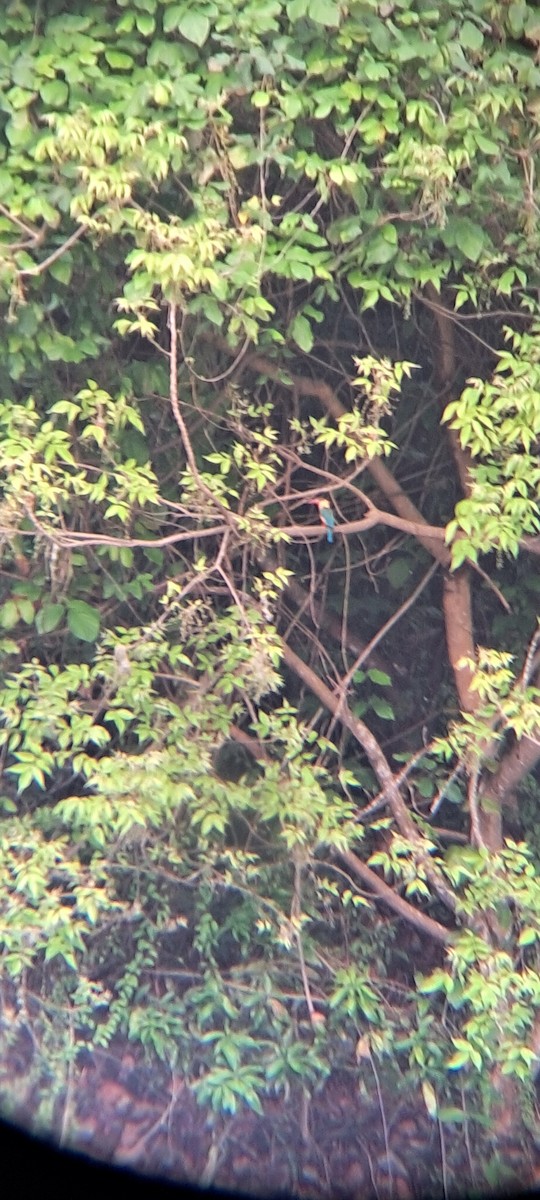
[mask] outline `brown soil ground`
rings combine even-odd
[[[180,1182],[244,1193],[256,1197],[283,1195],[309,1200],[413,1200],[423,1196],[448,1197],[491,1191],[493,1186],[533,1187],[540,1183],[540,1148],[512,1137],[497,1147],[501,1165],[496,1179],[488,1189],[468,1122],[442,1126],[428,1117],[421,1096],[376,1098],[364,1095],[354,1074],[335,1074],[308,1100],[300,1090],[286,1098],[266,1097],[262,1116],[243,1106],[235,1115],[216,1114],[199,1106],[188,1083],[122,1042],[80,1055],[59,1087],[51,1080],[49,1114],[44,1116],[43,1100],[48,1088],[31,1068],[34,1051],[30,1034],[21,1029],[15,1040],[0,1046],[0,1111],[27,1128],[41,1128],[62,1144],[105,1161]]]

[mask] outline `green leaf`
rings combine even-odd
[[[441,234],[442,239],[447,247],[456,247],[468,259],[473,262],[477,262],[486,243],[486,236],[482,227],[467,217],[455,216],[450,218],[445,229]]]
[[[0,653],[4,655],[19,654],[19,645],[15,640],[7,638],[2,638],[0,641]]]
[[[154,33],[155,27],[155,18],[149,14],[139,13],[136,17],[136,24],[139,31],[144,37],[149,37]]]
[[[153,99],[155,104],[159,106],[164,106],[170,102],[171,94],[169,87],[163,82],[158,80],[155,85],[153,92]]]
[[[306,10],[306,0],[288,0],[287,7],[287,15],[292,24],[298,20],[306,18],[307,13]]]
[[[377,235],[370,240],[367,247],[366,260],[366,265],[383,265],[391,261],[395,256],[397,252],[397,239],[392,239],[386,231],[380,231]]]
[[[134,65],[134,61],[131,55],[121,51],[108,49],[105,52],[105,57],[110,66],[114,69],[126,71],[132,70]]]
[[[397,589],[401,588],[405,582],[410,580],[413,569],[413,565],[410,558],[402,556],[392,558],[386,569],[386,576],[392,588]]]
[[[174,4],[167,8],[163,15],[163,29],[165,33],[167,33],[177,29],[180,20],[185,13],[185,5],[181,4]],[[152,65],[154,65],[154,58],[152,58]]]
[[[20,617],[22,621],[27,624],[33,624],[35,612],[34,605],[29,598],[18,597],[16,602],[18,607]]]
[[[309,0],[308,9],[309,17],[315,22],[326,27],[335,27],[339,26],[340,20],[340,5],[332,0]]]
[[[9,629],[14,628],[17,624],[19,620],[19,613],[18,608],[13,600],[8,600],[0,609],[0,623],[4,628]]]
[[[445,989],[448,982],[448,975],[442,969],[438,968],[429,976],[424,978],[417,979],[417,990],[422,994],[429,994],[441,990],[441,988]]]
[[[381,719],[390,720],[396,719],[395,718],[394,710],[387,700],[381,697],[375,695],[370,697],[370,706]]]
[[[449,1107],[444,1107],[439,1109],[437,1114],[439,1121],[450,1124],[464,1124],[468,1119],[468,1113],[451,1106]]]
[[[433,1121],[437,1118],[437,1101],[435,1092],[432,1085],[429,1081],[425,1080],[422,1083],[422,1091],[425,1104],[428,1114]]]
[[[456,238],[456,244],[465,256],[475,263],[479,258],[485,243],[484,233],[481,227],[472,223],[467,223],[462,225]]]
[[[522,946],[530,945],[537,941],[539,935],[537,930],[531,927],[525,927],[521,932],[518,939],[518,944]]]
[[[464,48],[475,52],[480,50],[483,44],[484,37],[481,31],[470,20],[465,20],[459,31],[459,41]]]
[[[470,1055],[466,1049],[461,1051],[457,1052],[446,1061],[446,1067],[450,1070],[458,1070],[469,1063],[470,1059]]]
[[[308,354],[312,350],[314,341],[313,334],[309,321],[303,315],[298,314],[294,319],[290,328],[290,332],[292,337],[301,350]]]
[[[435,787],[433,779],[429,777],[421,777],[416,781],[416,786],[419,794],[424,798],[431,798],[434,793]]]
[[[57,627],[64,613],[64,605],[60,603],[54,603],[45,603],[38,612],[36,616],[35,623],[38,633],[43,635],[49,633]]]
[[[69,284],[72,274],[72,261],[70,256],[66,254],[55,261],[49,268],[49,273],[52,278],[65,285]]]
[[[200,13],[194,12],[187,12],[179,19],[177,28],[181,35],[189,41],[199,47],[203,46],[207,39],[210,31],[210,21],[208,17]]]
[[[478,131],[475,131],[475,140],[478,147],[487,155],[500,155],[500,145],[492,139],[486,137]]]
[[[201,299],[201,308],[208,320],[217,327],[223,326],[224,315],[222,310],[213,296],[205,295]]]
[[[372,682],[384,687],[391,686],[392,682],[391,677],[385,672],[377,668],[370,668],[367,673],[368,677]]]
[[[452,570],[456,570],[466,562],[469,561],[477,562],[477,551],[470,541],[463,537],[455,541],[452,547]]]
[[[69,93],[68,85],[63,80],[55,79],[44,83],[40,89],[40,96],[46,106],[53,108],[61,108],[66,104]]]
[[[99,611],[92,607],[83,600],[73,600],[67,602],[67,621],[70,632],[79,640],[87,642],[94,642],[99,634],[100,624],[100,616]]]

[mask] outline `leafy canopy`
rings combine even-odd
[[[3,970],[16,981],[29,978],[38,1001],[45,1054],[49,995],[59,993],[80,1017],[80,1034],[106,1044],[119,1028],[167,1060],[176,1053],[203,1103],[233,1112],[241,1100],[259,1109],[265,1078],[287,1091],[292,1079],[312,1087],[336,1060],[350,1062],[343,1038],[370,1024],[370,1046],[382,1059],[398,1043],[396,1072],[447,1092],[458,1069],[477,1087],[488,1066],[527,1078],[540,985],[536,953],[540,914],[525,804],[516,833],[504,804],[535,760],[538,725],[536,590],[525,564],[540,529],[538,330],[539,244],[534,164],[538,138],[539,16],[527,3],[336,0],[148,0],[29,4],[14,0],[0,12],[0,294],[5,326],[0,352],[1,573],[3,798],[0,905]],[[413,1013],[389,1003],[397,920],[423,931],[422,950],[406,981]],[[323,493],[336,509],[334,547],[323,542],[309,502]],[[111,948],[119,965],[111,985],[101,968]],[[393,924],[380,920],[374,894],[394,911]],[[179,985],[173,973],[180,959],[192,983]],[[162,972],[159,998],[149,985],[150,971]],[[473,629],[472,591],[484,605]],[[514,769],[516,745],[530,756]],[[443,603],[435,566],[445,572]],[[296,1004],[308,1017],[298,1033]],[[447,829],[433,828],[441,807]]]

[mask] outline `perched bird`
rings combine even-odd
[[[333,531],[336,523],[333,511],[327,498],[319,498],[311,502],[317,505],[321,521],[326,529],[328,543],[332,543],[334,539]]]

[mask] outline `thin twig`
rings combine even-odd
[[[336,717],[338,702],[340,706],[339,719],[363,748],[372,767],[387,793],[389,806],[399,831],[411,844],[412,852],[421,863],[425,878],[450,910],[455,912],[456,898],[435,863],[431,861],[425,838],[419,831],[402,797],[389,764],[379,743],[367,725],[358,717],[354,715],[346,704],[337,700],[334,693],[289,646],[283,645],[283,661],[292,668],[332,714]]]
[[[405,614],[414,604],[440,565],[435,560],[417,586],[410,595],[385,623],[367,645],[363,649],[347,673],[340,682],[338,691],[344,698],[354,675],[390,630]]]
[[[470,772],[468,791],[468,802],[471,825],[471,841],[477,848],[486,849],[486,844],[483,835],[481,825],[478,801],[478,791],[480,772],[479,764]]]
[[[86,226],[79,226],[68,239],[45,259],[42,263],[38,264],[31,268],[21,269],[18,273],[19,277],[39,276],[47,269],[80,239],[87,231]]]
[[[303,987],[310,1020],[312,1024],[316,1024],[316,1011],[313,1002],[306,968],[300,928],[299,924],[301,917],[302,875],[302,863],[296,854],[294,858],[294,886],[291,907],[291,924],[294,930],[298,953]]]
[[[368,1050],[370,1062],[375,1080],[383,1129],[384,1140],[386,1159],[388,1165],[391,1182],[390,1196],[393,1197],[394,1193],[394,1176],[391,1164],[391,1157],[387,1123],[385,1113],[379,1077],[369,1042],[369,1035],[368,1037]]]

